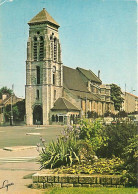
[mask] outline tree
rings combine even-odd
[[[120,111],[117,115],[118,117],[123,118],[128,116],[128,114],[124,111]]]
[[[25,110],[25,100],[21,100],[23,101],[20,101],[13,105],[13,117],[14,121],[23,121],[24,120]],[[5,108],[4,112],[5,120],[8,121],[9,121],[9,120],[11,113],[11,105],[7,105]]]
[[[103,144],[97,152],[97,155],[101,157],[109,157],[109,158],[113,156],[113,155],[117,157],[122,157],[123,153],[124,155],[124,151],[123,149],[128,146],[128,140],[136,136],[137,132],[137,127],[134,123],[130,122],[129,123],[125,122],[121,123],[119,122],[118,121],[116,125],[112,125],[112,124],[108,126],[105,126],[102,131],[103,132],[102,136],[106,138],[106,146],[103,146]]]
[[[98,118],[98,113],[97,113],[93,111],[89,111],[87,112],[88,118]]]
[[[7,94],[11,95],[13,91],[13,90],[8,88],[5,86],[1,88],[0,91],[0,98],[2,98],[2,94]]]
[[[111,85],[111,99],[114,103],[115,110],[118,110],[119,111],[122,106],[122,104],[124,100],[121,96],[122,92],[121,93],[121,88],[115,84],[111,84],[110,87]]]

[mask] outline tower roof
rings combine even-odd
[[[44,23],[48,22],[53,24],[59,27],[59,25],[49,14],[44,7],[42,11],[41,11],[27,23],[30,25],[31,24],[40,23]]]

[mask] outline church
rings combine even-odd
[[[57,124],[71,124],[76,122],[78,118],[88,117],[88,113],[94,112],[102,116],[106,111],[114,112],[114,105],[111,100],[110,91],[110,85],[104,85],[100,79],[100,71],[98,71],[97,77],[92,71],[77,67],[74,69],[63,65],[61,57],[61,46],[58,31],[59,25],[49,14],[45,9],[44,9],[28,22],[29,28],[29,36],[27,44],[26,76],[25,96],[26,102],[26,125],[33,125],[38,124],[42,125]]]

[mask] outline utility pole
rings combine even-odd
[[[12,88],[11,101],[11,116],[10,123],[11,127],[13,124],[13,106],[12,108],[13,104],[13,96],[14,84],[12,84]]]
[[[85,110],[86,108],[85,112],[86,110],[86,118],[88,118],[87,109],[88,111],[87,106],[87,92],[86,94],[86,102],[85,106],[86,104]]]
[[[125,104],[124,102],[125,111],[128,112],[127,108],[128,109],[127,101],[126,88],[126,82],[125,85]]]

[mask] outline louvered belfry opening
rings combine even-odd
[[[57,58],[57,41],[58,40],[54,39],[54,60],[58,59]]]
[[[34,52],[34,61],[37,61],[37,37],[34,37],[33,52],[34,50],[33,54]]]
[[[42,36],[40,38],[40,46],[39,55],[39,59],[41,62],[44,58],[44,40]]]
[[[40,67],[38,66],[36,67],[37,73],[37,84],[40,84]]]

